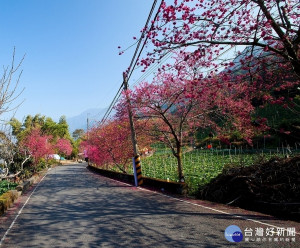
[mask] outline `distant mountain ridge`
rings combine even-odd
[[[101,121],[101,120],[108,108],[92,108],[94,109],[89,109],[76,116],[67,118],[67,122],[69,126],[69,130],[71,134],[77,129],[80,129],[87,130],[87,119],[89,119],[89,128],[90,128],[96,124],[97,122]]]

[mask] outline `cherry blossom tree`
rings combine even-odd
[[[122,172],[126,172],[126,167],[132,156],[132,152],[130,144],[130,132],[124,127],[124,123],[110,122],[103,126],[97,127],[89,131],[89,139],[87,142],[88,145],[86,149],[88,152],[89,159],[99,165],[114,165],[118,167]]]
[[[217,61],[227,49],[234,47],[243,47],[248,46],[252,47],[250,54],[252,56],[254,47],[260,48],[272,55],[281,58],[285,63],[289,63],[295,73],[300,76],[299,48],[300,36],[300,4],[298,0],[270,0],[266,1],[260,0],[225,0],[221,1],[217,0],[174,0],[170,1],[163,1],[159,14],[153,24],[151,29],[147,30],[147,36],[154,46],[154,50],[149,52],[150,56],[142,60],[141,64],[147,67],[156,60],[161,60],[165,54],[171,50],[186,47],[193,47],[193,53],[198,59],[202,59],[204,65],[209,67],[226,66],[227,62],[221,63]]]
[[[153,22],[151,28],[146,31],[148,42],[148,55],[138,63],[146,68],[155,62],[163,62],[167,54],[173,51],[180,51],[185,60],[197,60],[198,64],[194,68],[198,73],[198,79],[209,78],[215,78],[217,73],[227,85],[242,84],[242,88],[248,91],[248,99],[254,108],[266,106],[270,104],[279,104],[295,114],[299,114],[296,98],[299,94],[300,74],[299,57],[300,25],[300,3],[296,0],[286,0],[282,1],[274,0],[265,1],[259,0],[226,0],[222,1],[194,0],[172,0],[163,2],[157,17]],[[265,129],[267,121],[259,117],[254,121],[260,123],[259,127]],[[223,91],[226,96],[228,91]]]
[[[34,163],[37,164],[42,158],[46,158],[48,154],[49,155],[53,153],[53,146],[51,143],[52,136],[50,135],[42,135],[40,129],[33,129],[20,144],[24,149],[28,151],[33,158],[34,159]]]
[[[227,73],[221,74],[215,74],[211,73],[205,77],[196,70],[202,62],[192,57],[186,58],[187,53],[178,52],[172,59],[174,63],[162,67],[157,74],[152,83],[143,82],[129,93],[133,112],[137,119],[147,119],[152,124],[142,129],[153,137],[169,146],[177,160],[179,180],[184,181],[184,175],[182,167],[182,149],[184,142],[188,135],[195,132],[195,130],[200,128],[204,129],[210,127],[216,133],[221,135],[228,134],[232,132],[239,131],[247,142],[251,144],[251,139],[258,128],[252,125],[252,116],[254,109],[251,102],[253,92],[249,90],[250,84],[247,82],[240,81],[239,84],[233,83],[231,78]],[[117,116],[126,115],[127,104],[124,98],[119,104],[117,110]],[[259,128],[263,129],[262,123]]]
[[[56,143],[55,147],[60,155],[70,156],[72,152],[72,145],[70,141],[70,140],[65,139],[61,138],[62,139],[59,139]]]
[[[184,182],[184,174],[182,166],[182,148],[184,138],[194,126],[195,122],[194,120],[202,120],[198,117],[205,113],[206,108],[201,108],[197,99],[191,97],[187,97],[186,92],[188,81],[184,78],[186,73],[182,70],[181,71],[182,78],[164,70],[162,70],[156,77],[153,83],[144,82],[134,89],[136,90],[127,93],[130,97],[132,106],[131,106],[136,118],[149,121],[148,128],[143,127],[144,132],[169,146],[177,160],[179,181]],[[126,115],[127,103],[124,96],[124,98],[117,107],[117,116]],[[178,73],[180,69],[176,67]]]
[[[215,0],[211,1],[205,0],[169,0],[162,3],[158,15],[146,32],[148,40],[148,55],[139,62],[145,69],[155,62],[162,63],[170,51],[179,51],[185,56],[185,60],[197,60],[199,65],[195,68],[201,78],[210,77],[215,74],[221,74],[226,77],[226,81],[230,80],[236,83],[248,81],[253,100],[261,105],[266,104],[280,104],[292,110],[297,103],[293,99],[299,95],[300,73],[299,51],[300,31],[300,4],[298,0],[271,0],[267,1],[257,0],[227,0],[221,1]]]
[[[95,127],[89,131],[89,138],[81,143],[81,149],[87,151],[89,159],[93,162],[100,166],[116,166],[120,170],[125,173],[127,173],[127,169],[129,164],[131,164],[133,153],[131,141],[129,122],[126,118],[124,119],[118,119],[112,120],[104,124]],[[150,144],[148,143],[148,139],[142,135],[139,136],[138,142],[142,147]]]

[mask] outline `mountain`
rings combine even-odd
[[[98,122],[101,121],[101,120],[108,108],[92,108],[94,109],[89,109],[76,116],[68,118],[67,117],[67,122],[69,126],[69,129],[71,134],[77,129],[82,129],[86,130],[87,128],[87,117],[89,120],[89,127],[91,127]]]
[[[229,70],[233,72],[234,73],[242,74],[244,73],[248,73],[248,70],[245,70],[241,69],[242,67],[241,61],[246,59],[246,58],[252,54],[253,58],[257,63],[257,59],[261,58],[271,54],[268,52],[264,52],[263,48],[259,47],[256,47],[252,48],[252,46],[247,46],[241,53],[236,56],[232,62],[234,63],[234,65],[224,70],[225,72]],[[251,62],[251,64],[252,66],[255,62]]]

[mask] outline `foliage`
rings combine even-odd
[[[16,183],[12,183],[6,180],[2,180],[4,181],[0,181],[0,195],[1,195],[9,190],[15,189],[18,184]]]
[[[69,127],[66,120],[66,116],[61,116],[57,125],[57,129],[58,137],[67,139],[71,140],[71,136],[69,132]]]
[[[62,138],[71,140],[71,136],[68,130],[68,125],[64,116],[61,117],[58,123],[54,121],[49,117],[42,116],[38,114],[34,116],[28,115],[25,119],[23,123],[14,118],[11,119],[10,124],[12,128],[12,134],[17,138],[18,142],[20,142],[34,129],[40,129],[42,135],[51,135],[55,141],[56,139]]]
[[[30,178],[33,174],[34,173],[34,169],[31,167],[27,167],[25,168],[24,168],[20,174],[20,178],[22,179],[26,179]],[[37,167],[36,168],[37,170]]]
[[[167,161],[177,159],[177,174],[174,180],[183,179],[185,174],[189,174],[188,161],[183,162],[183,144],[194,137],[196,132],[212,133],[215,137],[208,137],[206,142],[222,142],[229,145],[235,143],[235,147],[245,141],[253,147],[253,138],[273,132],[289,136],[289,131],[283,129],[287,126],[298,129],[298,122],[270,125],[271,117],[266,114],[270,106],[280,106],[299,116],[299,89],[300,65],[299,61],[300,23],[299,14],[300,4],[298,0],[285,1],[241,0],[212,1],[204,0],[173,0],[171,5],[163,0],[158,13],[149,30],[144,28],[149,43],[153,43],[146,57],[137,63],[146,69],[155,62],[162,63],[166,55],[172,51],[173,57],[160,67],[152,83],[144,82],[131,91],[127,90],[117,107],[117,113],[114,119],[104,125],[96,127],[86,136],[90,137],[82,143],[82,149],[86,150],[90,159],[101,166],[113,165],[125,172],[132,155],[127,114],[128,108],[133,112],[139,134],[137,139],[143,139],[145,134],[168,145],[172,153],[167,155]],[[216,154],[220,163],[214,160],[214,156],[208,157],[212,164],[199,171],[200,183],[207,182],[223,169],[226,158]],[[227,154],[231,161],[233,154]],[[170,166],[165,170],[172,170]],[[149,157],[145,161],[153,159]]]
[[[70,156],[70,157],[75,158],[77,158],[79,153],[80,147],[80,145],[82,141],[81,139],[76,139],[78,140],[72,140],[72,148],[73,146],[72,152]]]
[[[180,80],[180,78],[170,73],[162,73],[157,75],[156,79],[152,84],[144,83],[137,87],[130,95],[131,102],[131,106],[138,117],[142,119],[147,119],[150,124],[148,127],[150,129],[143,128],[146,133],[155,139],[168,145],[177,159],[178,163],[178,177],[184,182],[184,174],[182,169],[181,156],[181,152],[183,139],[193,127],[193,121],[188,126],[188,122],[192,117],[197,115],[195,107],[199,104],[194,99],[186,97],[186,81]],[[125,99],[119,106],[119,115],[122,113],[126,114],[126,111],[120,111],[120,109],[128,107],[128,105],[123,103],[127,101]]]
[[[76,129],[72,134],[73,139],[72,142],[73,149],[71,155],[71,157],[78,157],[78,156],[80,149],[80,145],[82,141],[86,138],[86,134],[84,130],[82,129]]]

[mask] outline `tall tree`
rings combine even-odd
[[[131,106],[136,118],[143,119],[148,119],[152,125],[147,126],[143,126],[143,131],[156,138],[156,140],[163,142],[171,149],[173,154],[177,160],[178,176],[180,181],[184,182],[184,175],[182,163],[182,150],[184,137],[195,127],[195,123],[202,120],[196,117],[204,113],[205,110],[199,106],[199,101],[195,98],[187,97],[187,88],[189,83],[187,70],[175,66],[175,73],[166,72],[163,70],[157,75],[153,83],[150,84],[145,82],[139,85],[134,91],[130,92]],[[125,99],[118,105],[118,116],[126,115],[126,108],[128,108]]]
[[[177,160],[179,180],[184,181],[184,175],[182,163],[182,148],[184,144],[184,140],[197,129],[209,127],[217,133],[229,133],[237,130],[241,132],[244,139],[251,143],[251,138],[254,130],[251,124],[251,115],[254,109],[251,103],[251,95],[248,90],[249,86],[248,82],[241,82],[238,84],[234,84],[223,75],[216,75],[212,74],[205,78],[195,69],[199,67],[200,61],[192,57],[186,58],[186,54],[182,53],[177,53],[173,58],[173,64],[164,66],[158,72],[152,83],[143,82],[129,93],[131,101],[132,110],[136,118],[145,120],[146,118],[152,125],[143,127],[144,131],[169,146]],[[125,116],[127,106],[124,98],[119,104],[117,108],[117,116]]]
[[[71,136],[69,132],[69,128],[68,124],[66,120],[66,116],[61,116],[60,118],[57,126],[58,130],[57,129],[58,133],[58,136],[61,138],[63,138],[71,140]]]

